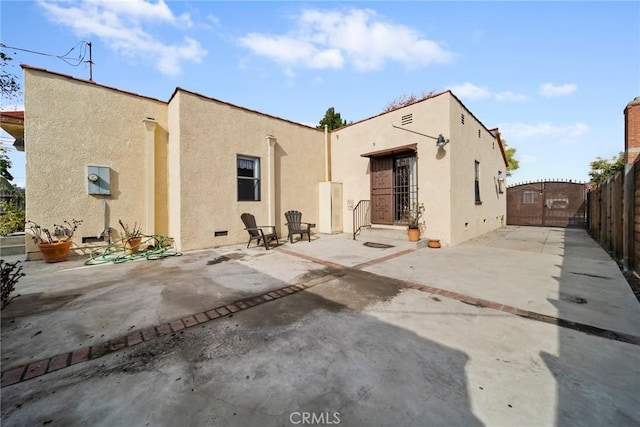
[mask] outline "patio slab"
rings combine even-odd
[[[637,337],[638,303],[613,261],[581,230],[508,227],[454,247],[438,249],[370,248],[343,235],[318,236],[311,242],[287,243],[272,251],[240,245],[187,253],[180,257],[87,267],[80,259],[58,264],[24,263],[27,275],[19,284],[20,296],[2,314],[2,349],[3,383],[13,363],[30,364],[18,374],[23,381],[2,388],[2,421],[12,425],[172,425],[178,423],[217,425],[241,424],[290,425],[305,413],[336,417],[345,425],[637,425],[640,421],[640,366],[640,343],[632,340],[623,342],[513,315],[518,307]],[[259,293],[273,296],[251,307],[246,299]],[[499,302],[493,307],[469,305],[476,297]],[[107,355],[97,358],[81,352],[90,345]],[[145,338],[145,325],[158,326],[152,340]],[[222,305],[227,306],[203,318],[203,310]],[[62,351],[82,362],[69,366]],[[569,301],[568,296],[587,299],[586,305]],[[113,353],[102,345],[106,341],[116,347]],[[298,282],[297,290],[285,289]]]

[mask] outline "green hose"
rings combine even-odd
[[[113,263],[115,264],[139,259],[156,260],[171,256],[180,256],[183,254],[175,250],[173,238],[161,235],[142,235],[139,243],[135,243],[131,249],[127,249],[125,246],[126,239],[122,239],[108,245],[97,248],[91,251],[89,259],[85,263],[85,265],[95,265],[107,263]]]

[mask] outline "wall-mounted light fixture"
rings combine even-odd
[[[498,190],[500,194],[504,193],[503,187],[505,182],[505,178],[501,170],[500,172],[499,170],[497,178],[498,186]]]
[[[436,143],[437,147],[441,148],[442,147],[448,143],[449,143],[449,139],[445,139],[442,134],[439,134],[438,138],[437,136]]]

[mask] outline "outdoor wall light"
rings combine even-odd
[[[504,188],[505,178],[502,172],[500,171],[499,170],[497,177],[498,187],[498,191],[500,194],[504,193]]]
[[[440,148],[449,143],[449,139],[445,139],[443,135],[441,134],[440,133],[436,140],[436,146]]]

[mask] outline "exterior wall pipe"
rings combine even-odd
[[[269,224],[273,226],[276,222],[275,206],[275,147],[277,140],[274,136],[268,134],[265,138],[268,144],[268,206]]]
[[[146,158],[145,189],[145,230],[146,234],[151,235],[155,234],[155,130],[158,123],[153,119],[147,118],[143,120],[146,131],[146,142],[145,146]]]
[[[325,181],[329,182],[330,180],[330,167],[329,138],[328,125],[324,124],[325,142]]]

